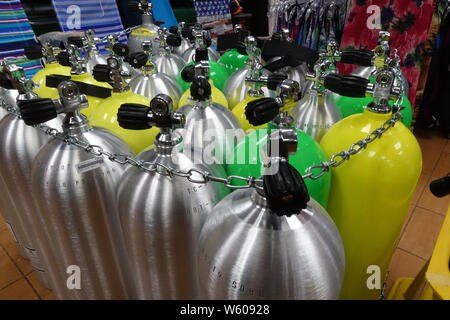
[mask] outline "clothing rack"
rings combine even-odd
[[[326,46],[329,40],[333,40],[340,44],[344,28],[347,9],[347,0],[277,0],[270,8],[268,13],[269,19],[274,19],[273,27],[271,33],[276,33],[284,29],[289,29],[290,37],[299,45],[323,52],[326,51]]]

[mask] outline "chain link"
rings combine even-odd
[[[111,161],[123,165],[131,165],[143,171],[150,173],[157,173],[165,176],[186,178],[189,182],[197,184],[205,184],[209,182],[215,182],[223,184],[226,187],[232,189],[240,189],[253,188],[262,189],[262,179],[253,177],[229,176],[225,178],[213,176],[209,172],[200,170],[193,168],[186,171],[180,171],[157,162],[145,162],[137,159],[129,155],[112,153],[106,151],[100,146],[96,145],[92,145],[87,142],[68,136],[61,132],[44,124],[40,124],[33,126],[48,135],[59,139],[66,143],[76,146],[96,156],[106,157]],[[340,152],[333,155],[329,162],[324,162],[308,167],[305,171],[306,173],[302,179],[317,180],[330,171],[331,167],[335,168],[349,160],[351,156],[358,154],[374,141],[395,125],[396,122],[402,119],[399,108],[397,113],[393,114],[391,119],[383,123],[381,127],[376,129],[365,138],[352,144],[349,149]],[[3,99],[0,99],[1,107],[5,109],[19,118],[21,118],[20,112],[5,103]],[[243,182],[245,185],[233,185],[233,181]]]

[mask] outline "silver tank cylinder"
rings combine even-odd
[[[195,46],[192,46],[189,48],[183,53],[182,58],[188,63],[194,61],[196,50]],[[220,55],[216,50],[215,50],[210,47],[208,47],[208,54],[209,60],[211,60],[217,62],[218,59],[219,61]]]
[[[234,108],[238,104],[246,99],[248,91],[252,89],[246,85],[245,80],[251,73],[251,71],[247,69],[241,69],[234,72],[227,80],[225,84],[223,92],[228,102],[230,109]],[[275,91],[270,90],[265,87],[261,87],[262,91],[266,97],[275,97],[276,95]],[[262,76],[268,76],[271,74],[269,71],[262,69]]]
[[[315,88],[311,88],[306,94],[291,111],[291,115],[293,116],[296,128],[306,133],[319,143],[327,131],[337,122],[343,118],[342,113],[337,105],[330,92],[326,90],[322,92],[318,92]]]
[[[203,299],[243,300],[248,299],[338,299],[344,275],[344,249],[338,230],[326,211],[312,198],[306,208],[297,214],[289,217],[276,215],[268,207],[266,199],[255,190],[244,189],[235,191],[218,203],[202,229],[200,239],[199,272],[200,287]]]
[[[153,52],[156,54],[159,47],[159,42],[157,38],[158,34],[158,26],[149,21],[144,22],[146,15],[143,15],[143,24],[141,25],[129,35],[127,43],[131,54],[142,50],[142,43],[145,41],[151,41],[153,45]]]
[[[93,69],[96,65],[100,64],[105,65],[107,64],[107,57],[103,55],[102,55],[98,52],[94,52],[90,54],[86,65],[87,70],[90,75],[93,76]]]
[[[186,118],[186,123],[184,129],[179,129],[179,133],[183,136],[184,144],[186,148],[203,150],[204,160],[213,158],[216,163],[225,164],[228,156],[232,153],[235,145],[243,139],[244,133],[240,124],[236,117],[230,110],[219,104],[208,101],[206,102],[194,102],[193,105],[186,105],[180,108],[178,111],[185,114]]]
[[[303,63],[296,67],[287,66],[280,69],[274,71],[274,73],[278,73],[285,74],[289,80],[293,80],[298,82],[300,85],[300,89],[303,94],[306,94],[306,92],[308,88],[307,80],[306,80],[305,76],[309,71],[307,66],[306,63]],[[268,64],[278,59],[280,59],[280,57],[275,57],[273,58],[268,60],[267,64]]]
[[[30,261],[41,283],[48,288],[52,288],[52,282],[49,277],[48,272],[48,267],[42,254],[47,244],[42,240],[43,232],[38,218],[39,214],[39,210],[36,205],[31,189],[31,176],[32,164],[34,159],[43,145],[49,141],[50,137],[43,132],[35,128],[28,126],[20,119],[15,115],[9,114],[0,121],[0,173],[5,184],[5,187],[13,203],[9,205],[10,210],[16,208],[9,213],[3,212],[6,221],[19,244],[20,249]],[[61,131],[61,119],[56,119],[48,122],[45,124]]]
[[[153,61],[159,73],[164,73],[170,77],[176,82],[182,69],[188,63],[184,59],[176,54],[166,53],[161,52]]]
[[[121,299],[134,298],[134,282],[130,273],[129,264],[118,213],[116,189],[124,170],[123,166],[94,155],[80,148],[56,138],[50,141],[40,150],[33,163],[31,179],[32,189],[41,213],[39,217],[47,231],[47,235],[50,246],[49,251],[54,254],[55,262],[54,267],[57,290],[72,299]],[[77,112],[68,112],[63,124],[65,136],[102,147],[105,151],[122,154],[131,154],[131,150],[121,139],[103,129],[90,128],[86,118]]]
[[[181,43],[181,45],[177,47],[173,47],[173,52],[181,57],[191,48],[192,48],[191,42],[187,39],[186,38],[182,38]]]
[[[198,299],[198,277],[197,270],[198,238],[202,226],[215,204],[223,198],[229,191],[223,186],[211,183],[203,184],[192,184],[186,178],[146,172],[130,166],[122,177],[122,181],[118,190],[120,215],[134,271],[136,275],[136,284],[139,299]],[[225,170],[220,166],[209,166],[193,161],[194,156],[182,152],[182,144],[173,145],[180,141],[178,134],[163,136],[159,135],[155,144],[150,150],[145,151],[139,155],[139,159],[147,162],[158,163],[177,170],[187,171],[191,169],[207,171],[216,176],[225,177]]]
[[[150,99],[152,99],[157,95],[161,93],[170,96],[173,101],[174,107],[177,108],[180,99],[182,94],[180,88],[176,82],[172,78],[167,75],[163,73],[155,73],[153,74],[141,74],[137,76],[130,81],[129,85],[133,92],[133,93],[145,96]]]
[[[351,74],[354,75],[362,77],[368,79],[371,74],[376,71],[376,66],[364,67],[361,66],[354,70]],[[403,93],[407,96],[409,96],[409,86],[408,81],[404,75],[403,76],[403,72],[401,75],[403,84]],[[395,79],[394,85],[398,85],[398,81],[396,80]]]

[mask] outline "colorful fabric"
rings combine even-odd
[[[205,23],[217,21],[227,20],[231,19],[231,15],[230,11],[229,0],[194,0],[194,6],[196,13],[198,23]]]
[[[42,66],[38,60],[29,60],[25,58],[23,48],[26,46],[36,45],[35,36],[28,19],[20,2],[21,1],[0,1],[0,59],[8,58],[9,57],[18,59],[14,63],[23,67],[25,70],[27,77],[31,78]]]
[[[124,31],[117,5],[115,0],[52,0],[56,15],[62,31],[84,30],[91,29],[95,30],[97,37],[104,37],[112,33]],[[120,42],[127,42],[127,37],[123,34],[120,38]],[[100,44],[99,49],[103,52],[105,52],[104,48],[105,44]]]
[[[392,48],[397,48],[401,61],[401,68],[410,85],[410,91],[409,98],[412,106],[414,105],[418,80],[420,72],[424,42],[427,36],[429,27],[435,4],[435,0],[354,0],[348,9],[347,20],[341,45],[341,49],[352,48],[362,48],[373,49],[377,43],[378,34],[380,29],[390,31],[392,39]],[[340,65],[340,71],[346,74],[351,72],[356,67],[349,65]],[[372,24],[379,19],[380,25]]]

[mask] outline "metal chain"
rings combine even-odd
[[[192,168],[186,171],[177,170],[157,162],[145,162],[137,159],[129,155],[112,153],[105,150],[100,146],[96,145],[92,145],[87,142],[78,139],[74,137],[68,136],[61,132],[44,124],[41,124],[33,126],[46,134],[67,143],[78,147],[93,155],[105,157],[111,161],[123,165],[131,165],[143,171],[151,173],[157,173],[165,176],[186,178],[189,182],[197,184],[205,184],[209,182],[214,182],[221,183],[226,187],[232,189],[240,189],[253,188],[262,189],[262,179],[251,176],[246,177],[236,176],[228,176],[227,178],[217,177],[208,172]],[[372,132],[366,138],[352,144],[349,149],[335,154],[331,157],[330,161],[311,166],[305,170],[306,174],[303,175],[303,179],[317,180],[330,170],[330,166],[334,168],[339,166],[350,159],[350,157],[359,153],[371,143],[382,136],[387,131],[394,126],[396,122],[403,118],[399,112],[393,114],[391,119],[383,123],[383,125]],[[8,105],[0,98],[2,108],[21,119],[20,112],[14,108]],[[232,184],[234,181],[240,181],[247,184],[238,186]],[[320,170],[314,174],[313,170]]]

